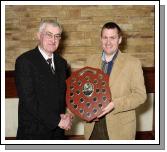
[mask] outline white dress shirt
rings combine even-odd
[[[49,57],[43,50],[43,49],[38,46],[38,48],[40,52],[46,61],[47,63],[47,59],[52,58],[52,64],[54,71],[55,69],[54,61],[54,57],[53,52],[51,57]]]

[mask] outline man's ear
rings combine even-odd
[[[122,40],[122,36],[120,36],[119,40],[119,44],[121,44]]]
[[[40,37],[41,33],[39,32],[38,31],[36,35],[38,40],[40,40]]]
[[[100,36],[100,42],[102,42],[102,36]]]

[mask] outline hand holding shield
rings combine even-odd
[[[108,105],[111,100],[111,95],[109,86],[108,82],[109,78],[109,76],[102,71],[102,70],[90,67],[85,67],[72,73],[71,77],[68,78],[66,82],[67,84],[66,98],[66,102],[68,107],[74,114],[78,116],[82,119],[89,122],[93,120],[103,112],[102,109],[103,109]]]

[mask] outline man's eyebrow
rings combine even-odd
[[[60,33],[52,34],[54,33],[47,31],[46,30],[47,33],[60,36],[62,34]]]
[[[46,31],[47,33],[52,34],[54,34],[48,31]]]
[[[54,34],[60,36],[62,34],[60,33],[56,33],[58,34]]]
[[[105,37],[110,37],[108,38],[113,37],[117,37],[115,36],[102,36]]]

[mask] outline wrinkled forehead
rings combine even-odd
[[[62,31],[61,31],[60,27],[53,24],[47,23],[46,23],[43,30],[45,32],[50,32],[54,34],[54,33],[57,34],[57,33],[61,34]]]
[[[55,31],[60,33],[61,34],[62,33],[62,29],[56,24],[50,23],[42,23],[44,24],[40,25],[39,31],[42,32],[51,31]]]

